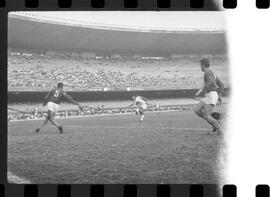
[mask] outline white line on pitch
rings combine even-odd
[[[22,184],[29,184],[32,183],[28,180],[24,178],[16,176],[16,175],[11,172],[8,172],[7,175],[8,181],[9,183]]]

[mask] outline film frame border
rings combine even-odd
[[[179,196],[188,197],[196,197],[213,196],[213,191],[210,191],[214,188],[210,185],[118,185],[119,190],[114,192],[107,195],[106,193],[110,192],[110,188],[107,189],[108,185],[81,185],[77,185],[77,190],[73,188],[76,186],[64,185],[51,185],[51,191],[55,193],[57,197],[74,197],[78,195],[78,191],[83,187],[84,191],[79,194],[84,193],[83,196],[99,197],[110,196],[114,197],[115,196],[131,197],[144,196],[149,196],[149,192],[153,192],[151,196],[162,197]],[[36,197],[50,195],[50,191],[44,195],[39,195],[42,190],[38,187],[41,185],[31,184],[28,185],[17,185],[21,188],[17,191],[20,192],[19,196],[30,197]],[[234,185],[224,185],[222,189],[222,197],[237,197],[237,187]],[[255,197],[269,197],[269,185],[257,185],[255,189]],[[15,185],[10,185],[7,189],[2,183],[0,186],[0,196],[5,196],[5,194],[15,194],[18,196],[16,192],[8,192],[8,189],[14,189]]]
[[[85,0],[58,0],[0,0],[0,61],[1,65],[6,65],[1,67],[0,88],[6,93],[1,95],[1,113],[5,118],[7,114],[7,30],[7,15],[9,11],[42,11],[46,10],[63,11],[71,11],[124,10],[145,11],[143,10],[165,11],[173,10],[176,11],[219,11],[218,7],[215,6],[211,0],[186,0],[181,4],[175,4],[175,0],[148,0],[147,3],[142,3],[142,0],[119,0],[115,1],[109,0],[91,0],[90,2]],[[139,185],[128,184],[102,185],[82,185],[54,184],[50,185],[28,184],[9,184],[6,179],[7,171],[7,163],[1,161],[0,183],[0,196],[9,196],[14,194],[17,196],[40,196],[54,193],[54,196],[64,197],[75,196],[79,193],[75,192],[83,188],[82,192],[84,196],[94,196],[103,197],[110,193],[110,196],[118,196],[131,197],[144,196],[151,193],[151,196],[163,197],[178,196],[186,196],[195,197],[212,196],[217,194],[217,185],[193,185],[189,184],[171,185]],[[6,132],[1,134],[1,160],[7,162],[7,121],[1,121],[0,125]],[[222,191],[224,197],[237,197],[237,186],[233,185],[224,185]],[[257,185],[254,192],[257,197],[269,197],[269,185]],[[237,0],[223,0],[223,7],[226,9],[235,9],[237,6]],[[269,8],[269,0],[256,0],[256,7],[260,9],[265,9]],[[42,194],[46,189],[50,188],[47,194]]]
[[[138,8],[139,2],[143,3],[142,2],[141,0],[122,0],[123,2],[123,8],[130,8],[130,9],[134,8]],[[206,0],[190,0],[189,7],[195,9],[203,9],[204,7],[204,1],[208,1]],[[154,7],[161,8],[171,8],[175,6],[171,6],[171,1],[175,1],[173,0],[156,0],[156,6]],[[105,0],[91,0],[90,3],[88,2],[89,5],[87,7],[89,6],[93,8],[106,8]],[[226,9],[235,9],[237,6],[237,0],[223,0],[223,8]],[[269,0],[255,0],[256,2],[256,7],[259,9],[267,9],[270,7],[270,3]],[[39,1],[43,2],[41,1],[43,0],[24,0],[25,4],[24,2],[26,8],[37,8],[40,6]],[[76,0],[57,0],[58,4],[57,2],[59,8],[72,8],[72,1],[76,2],[74,1]],[[0,9],[2,9],[9,6],[9,3],[6,3],[11,1],[7,0],[1,0],[0,3]]]
[[[120,189],[112,195],[106,195],[105,189],[108,189],[106,185],[93,185],[89,186],[87,185],[83,185],[85,192],[83,196],[89,196],[93,197],[116,196],[130,197],[145,196],[149,196],[148,193],[153,192],[151,196],[162,197],[179,196],[188,197],[196,197],[213,196],[212,185],[209,191],[209,186],[204,185],[179,185],[161,185],[123,185],[119,187]],[[78,195],[77,190],[81,188],[73,189],[74,186],[66,185],[55,185],[53,192],[55,192],[57,197],[72,197]],[[26,185],[19,185],[20,189],[19,192],[22,192],[18,195],[26,197],[37,197],[42,196],[38,194],[42,191],[38,186],[40,185],[33,184]],[[237,197],[237,187],[234,185],[224,185],[222,191],[222,197]],[[269,185],[257,185],[255,189],[255,197],[269,197]],[[10,194],[6,192],[5,186],[2,183],[0,186],[0,196],[4,196]],[[15,185],[10,185],[13,190]],[[142,186],[145,189],[141,189]],[[43,196],[50,194],[48,193]],[[11,194],[15,194],[14,192]],[[140,193],[138,196],[138,192]],[[170,194],[173,193],[173,195]]]

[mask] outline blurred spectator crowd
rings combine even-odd
[[[65,110],[59,111],[57,117],[66,117],[87,116],[92,115],[119,114],[125,114],[134,113],[135,109],[134,107],[133,109],[129,108],[124,109],[122,108],[107,108],[99,107],[95,109],[90,109],[81,111],[77,110]],[[8,121],[17,120],[31,120],[36,119],[45,118],[47,115],[46,111],[39,111],[36,107],[35,109],[31,111],[27,110],[24,112],[18,112],[11,110],[8,111]],[[153,106],[148,108],[147,111],[176,111],[187,110],[191,110],[196,106],[194,105],[170,105],[160,106],[155,105]]]
[[[151,59],[143,58],[139,59],[125,58],[120,58],[116,59],[107,57],[100,57],[85,59],[85,58],[69,56],[68,54],[61,54],[47,55],[44,53],[39,53],[20,51],[9,51],[8,58],[8,86],[9,90],[48,90],[55,86],[56,82],[63,82],[67,90],[77,91],[82,90],[98,90],[102,91],[117,90],[128,90],[161,89],[188,89],[197,88],[202,85],[202,77],[199,65],[199,57],[187,56],[179,59],[161,58]],[[220,72],[219,77],[226,79],[226,60],[218,57],[213,59],[215,65],[219,65]]]

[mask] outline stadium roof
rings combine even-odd
[[[117,28],[128,31],[133,31],[131,30],[139,31],[137,30],[146,31],[150,30],[171,31],[223,31],[225,25],[224,16],[222,12],[157,12],[147,12],[139,11],[135,12],[127,11],[113,11],[77,12],[14,12],[9,15],[20,16],[45,21],[52,23],[61,23],[84,26],[89,26],[99,28]]]
[[[51,50],[87,52],[110,54],[120,54],[124,53],[131,54],[165,54],[201,53],[205,54],[214,53],[224,53],[226,49],[225,29],[224,20],[222,12],[184,12],[115,12],[109,11],[107,12],[13,12],[9,14],[8,41],[10,47],[47,50]]]

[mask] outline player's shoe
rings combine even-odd
[[[63,127],[61,126],[58,127],[60,134],[63,134]]]
[[[35,131],[37,134],[40,130],[40,128],[37,128]]]
[[[213,128],[212,133],[211,131],[212,134],[221,135],[222,131],[216,128]]]
[[[212,128],[214,129],[210,132],[216,134],[217,132],[217,128]]]

